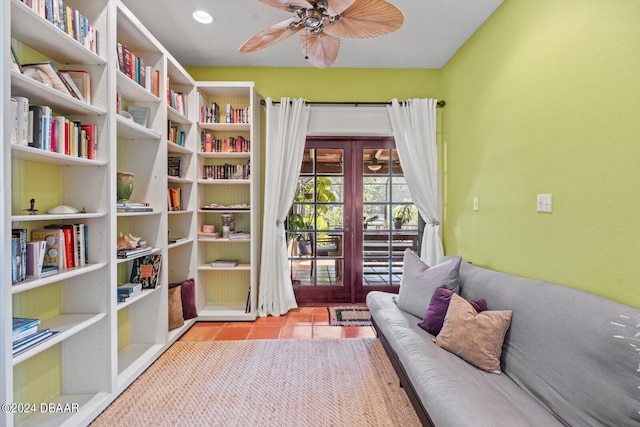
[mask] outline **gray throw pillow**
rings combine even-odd
[[[397,304],[399,308],[422,319],[426,312],[435,289],[442,287],[447,289],[457,294],[459,290],[458,282],[460,265],[462,257],[455,257],[443,263],[430,267],[423,261],[411,250],[407,249],[404,255],[403,274],[398,296]]]

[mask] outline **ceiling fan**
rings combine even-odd
[[[253,52],[264,48],[300,32],[301,46],[307,60],[313,65],[319,68],[331,67],[337,57],[340,45],[340,38],[361,39],[374,37],[394,32],[402,26],[405,17],[401,11],[385,0],[259,0],[268,5],[291,12],[295,15],[251,36],[239,49],[240,52]]]

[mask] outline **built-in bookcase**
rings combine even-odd
[[[3,147],[0,156],[3,165],[2,242],[2,272],[0,350],[0,402],[36,403],[36,413],[23,409],[0,414],[0,425],[69,426],[87,425],[196,320],[191,320],[179,329],[168,331],[167,300],[168,284],[197,276],[197,150],[198,144],[196,83],[119,0],[64,0],[64,4],[75,9],[99,34],[96,50],[60,30],[60,26],[18,0],[0,1],[1,37],[4,66],[0,69]],[[86,264],[64,269],[47,277],[29,278],[12,285],[11,229],[25,229],[27,234],[51,224],[84,224],[86,232]],[[28,98],[29,104],[51,107],[52,114],[95,127],[97,145],[93,159],[10,142],[14,123],[11,98]],[[117,258],[117,232],[139,236],[163,258],[158,287],[118,303],[116,285],[129,281],[133,260]],[[10,52],[11,45],[21,62],[53,61],[59,69],[86,71],[90,76],[90,103],[83,102],[11,69]],[[53,337],[13,358],[11,317],[33,317],[42,320],[41,327],[58,331]],[[131,200],[150,203],[151,212],[117,212],[116,177],[121,170],[135,174]],[[153,74],[153,84],[121,70],[118,42],[139,59]],[[167,178],[168,156],[185,157],[184,176]],[[182,210],[168,213],[167,192],[169,187],[181,188]],[[132,107],[148,109],[147,123],[139,123],[124,114]],[[184,134],[182,146],[169,141],[169,122],[176,124]],[[73,214],[48,214],[48,209],[61,204],[73,206],[81,211]],[[176,109],[166,96],[171,91],[184,93],[184,104]],[[67,411],[40,411],[41,404],[69,404]],[[180,242],[169,244],[168,237],[185,237]]]
[[[252,82],[197,82],[198,96],[198,126],[200,137],[198,152],[198,216],[198,246],[197,255],[199,275],[197,280],[199,320],[254,320],[257,314],[256,308],[259,265],[261,206],[260,185],[259,99]],[[230,260],[238,265],[213,266],[212,262],[218,260]],[[233,228],[227,235],[224,224],[231,217],[233,221]],[[207,233],[204,226],[214,226],[214,233]],[[245,239],[235,239],[242,232],[250,236]]]

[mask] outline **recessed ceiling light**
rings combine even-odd
[[[202,10],[199,10],[194,12],[192,16],[198,22],[205,24],[209,24],[213,22],[213,19],[211,15],[207,12]]]

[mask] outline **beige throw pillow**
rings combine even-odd
[[[168,330],[171,330],[181,326],[184,324],[182,304],[181,293],[181,286],[177,286],[168,290],[169,324]]]
[[[504,338],[509,327],[512,314],[511,310],[499,311],[485,311],[478,314],[471,304],[457,294],[453,294],[445,317],[443,326],[440,332],[434,340],[437,345],[457,355],[480,369],[494,373],[501,373],[500,360]]]

